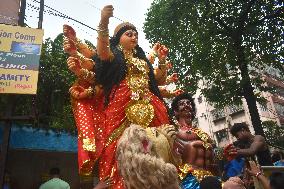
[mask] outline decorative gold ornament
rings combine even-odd
[[[96,151],[95,138],[85,138],[81,141],[83,141],[83,149],[87,151],[91,151],[94,152]]]
[[[193,170],[192,175],[196,178],[199,183],[206,177],[211,176],[213,176],[213,174],[209,171],[201,169],[195,169],[197,170]]]
[[[132,101],[127,107],[125,111],[127,118],[131,123],[135,124],[140,125],[145,128],[150,124],[154,116],[154,107],[150,104],[148,100],[140,100],[136,101]]]

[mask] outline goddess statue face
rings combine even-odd
[[[138,44],[138,33],[135,31],[130,29],[123,33],[121,37],[120,38],[120,42],[119,42],[125,50],[130,51],[134,49]]]

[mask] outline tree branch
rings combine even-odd
[[[252,7],[256,1],[257,0],[252,0],[249,2],[248,3],[246,7],[244,7],[243,11],[240,16],[239,20],[239,24],[238,26],[239,30],[242,30],[244,27],[245,23],[248,19],[248,15]]]
[[[226,32],[227,36],[230,36],[230,33],[232,33],[232,28],[231,28],[224,22],[223,21],[219,16],[215,15],[216,16],[211,18],[214,20],[216,20],[217,23],[225,29],[225,34]],[[209,3],[210,1],[213,5],[214,6],[215,4],[215,8],[219,6],[218,2],[217,2],[214,0],[209,0]],[[220,15],[220,12],[216,13],[219,15]]]
[[[258,20],[254,22],[249,23],[248,25],[251,25],[256,26],[262,23],[266,20],[273,19],[278,17],[282,15],[282,19],[284,17],[283,13],[284,11],[284,7],[280,7],[280,8],[276,10],[271,14],[265,16],[259,20]]]

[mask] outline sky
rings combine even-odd
[[[145,35],[143,32],[143,24],[145,20],[145,15],[147,11],[151,4],[152,0],[45,0],[45,5],[46,5],[79,21],[93,28],[97,28],[100,20],[100,10],[106,5],[113,5],[114,9],[114,17],[110,19],[109,29],[111,36],[116,25],[117,25],[123,21],[127,21],[133,23],[137,27],[139,34],[139,44],[147,53],[150,49],[150,43],[145,39]],[[44,38],[49,38],[54,39],[58,34],[62,32],[63,24],[67,24],[71,26],[76,30],[77,36],[81,39],[86,39],[90,41],[94,44],[96,44],[97,35],[96,31],[90,29],[73,21],[54,16],[44,12],[43,20]],[[27,4],[26,15],[27,20],[26,22],[29,26],[33,28],[37,28],[38,24],[38,11],[31,7],[31,5],[39,7],[39,3],[35,2],[40,0],[27,0]],[[50,9],[45,8],[46,11]]]

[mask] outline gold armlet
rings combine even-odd
[[[86,44],[87,43],[81,42],[83,41],[77,38],[76,39],[76,43],[75,43],[77,48],[79,51],[87,49],[91,51],[94,51],[94,49]]]
[[[84,55],[77,51],[76,56],[76,57],[80,59],[81,62],[92,61],[93,63],[93,60],[89,58],[86,58]]]
[[[88,83],[93,83],[95,78],[95,73],[86,69],[82,68],[82,70],[81,68],[82,72],[80,76],[79,77],[84,80],[90,82]]]
[[[205,132],[197,128],[195,129],[194,130],[195,134],[203,141],[203,145],[205,149],[208,149],[210,145],[209,141],[208,143],[209,138],[208,134]]]
[[[166,60],[160,61],[159,59],[158,65],[159,69],[163,69],[162,70],[166,69],[167,71],[167,61]]]

